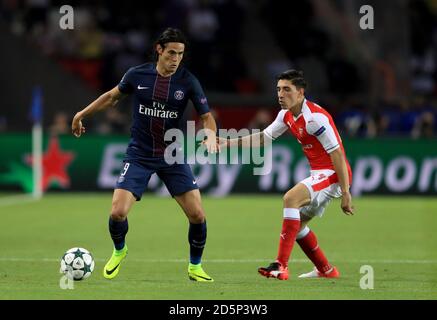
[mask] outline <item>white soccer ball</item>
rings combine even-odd
[[[89,251],[83,248],[78,247],[74,247],[66,251],[66,252],[62,257],[60,263],[60,272],[66,275],[69,279],[77,281],[86,279],[90,276],[94,269],[95,265],[94,259]]]

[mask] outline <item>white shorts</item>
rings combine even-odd
[[[338,180],[334,170],[327,169],[325,170],[312,170],[309,177],[299,182],[306,186],[310,192],[311,198],[310,204],[301,208],[300,207],[300,212],[306,216],[312,218],[316,216],[322,216],[326,207],[333,198],[337,198],[341,197],[341,189]]]

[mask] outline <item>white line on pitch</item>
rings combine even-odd
[[[354,263],[369,264],[373,263],[392,264],[437,264],[437,260],[422,260],[402,259],[396,260],[384,259],[378,260],[372,259],[367,260],[332,260],[332,262]],[[0,262],[55,262],[60,261],[60,259],[50,258],[33,258],[11,257],[0,257]],[[216,263],[243,263],[266,262],[271,261],[268,259],[204,259],[203,262]],[[158,263],[184,263],[188,261],[187,259],[127,259],[133,262]],[[290,262],[299,263],[306,263],[310,261],[307,259],[294,259]],[[103,262],[107,260],[107,259],[96,258],[95,260],[99,262]]]
[[[14,195],[12,196],[8,196],[0,198],[0,207],[8,206],[26,203],[36,201],[40,199],[34,199],[32,196],[28,195]]]

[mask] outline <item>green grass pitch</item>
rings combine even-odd
[[[297,275],[311,270],[312,266],[296,244],[290,262],[291,278],[287,281],[263,278],[257,274],[257,268],[273,261],[276,256],[282,217],[282,199],[280,195],[233,196],[225,198],[203,198],[208,224],[208,237],[203,264],[207,272],[216,279],[214,283],[198,283],[189,281],[186,270],[188,261],[187,219],[173,199],[146,194],[141,202],[135,204],[129,216],[130,229],[127,238],[130,252],[115,280],[105,280],[102,275],[102,269],[113,248],[107,229],[107,224],[112,195],[108,193],[93,194],[50,194],[37,202],[7,202],[4,196],[0,198],[1,231],[0,236],[0,299],[164,299],[179,300],[214,299],[283,300],[306,299],[437,299],[437,202],[436,198],[402,197],[365,197],[353,199],[357,214],[350,218],[341,212],[339,199],[331,203],[323,217],[314,219],[310,225],[318,237],[319,243],[332,263],[338,267],[342,275],[341,279],[298,279]],[[96,269],[89,279],[74,283],[74,290],[60,289],[59,259],[66,250],[76,245],[91,251],[96,261]],[[372,266],[374,275],[373,289],[360,289],[360,278],[370,275],[359,271],[363,265]]]

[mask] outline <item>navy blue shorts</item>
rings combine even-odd
[[[131,192],[135,197],[137,201],[141,200],[142,195],[146,189],[152,174],[156,173],[166,186],[169,192],[173,197],[198,188],[197,184],[190,167],[188,164],[174,164],[170,165],[163,161],[151,161],[147,162],[141,161],[135,161],[123,160],[123,169],[122,169],[115,188],[127,190]]]

